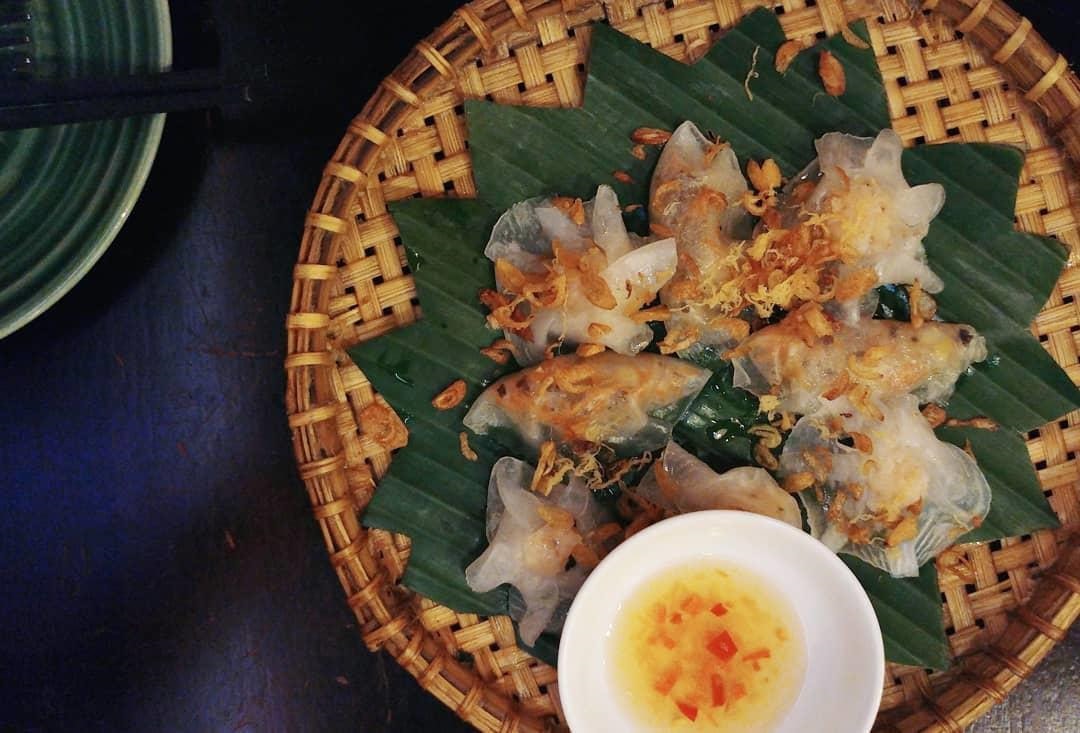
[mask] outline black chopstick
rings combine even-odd
[[[226,82],[217,69],[198,69],[100,78],[32,80],[7,80],[0,83],[0,131],[125,117],[160,112],[170,112],[209,108],[253,101],[256,84],[266,80]]]

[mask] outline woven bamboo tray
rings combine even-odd
[[[380,398],[342,350],[418,319],[419,303],[387,201],[413,196],[475,196],[461,101],[477,97],[515,104],[572,106],[581,102],[588,23],[602,20],[677,59],[697,58],[722,30],[759,5],[774,6],[787,36],[807,40],[837,33],[848,22],[865,17],[885,83],[893,127],[908,144],[977,140],[1013,144],[1027,151],[1016,209],[1018,228],[1059,238],[1080,261],[1080,183],[1073,166],[1080,157],[1080,85],[1062,57],[1048,46],[1031,25],[999,0],[932,0],[914,17],[906,0],[785,0],[776,3],[747,0],[477,0],[462,7],[409,54],[350,123],[322,179],[304,226],[287,324],[287,406],[298,465],[334,566],[369,649],[385,649],[428,691],[481,731],[541,730],[562,724],[555,670],[517,648],[509,619],[456,613],[396,585],[410,556],[408,537],[361,528],[359,518],[392,456],[360,430],[362,409]],[[877,728],[889,731],[959,731],[1002,700],[1063,637],[1080,611],[1080,463],[1080,414],[1075,413],[1028,435],[1028,452],[1064,528],[996,542],[952,548],[938,562],[947,631],[958,662],[948,674],[890,665]],[[1079,381],[1080,270],[1068,269],[1032,328],[1048,351]]]

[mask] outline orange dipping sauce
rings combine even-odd
[[[770,730],[795,701],[805,673],[806,653],[800,622],[786,600],[755,575],[739,567],[706,561],[676,568],[645,582],[623,607],[612,628],[614,680],[626,706],[643,723],[658,730],[682,730],[750,733]]]

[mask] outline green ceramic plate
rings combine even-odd
[[[79,281],[109,246],[129,214],[145,182],[159,144],[165,116],[159,115],[0,133],[0,339],[41,314]],[[173,58],[168,0],[31,0],[31,54],[38,75],[71,77],[167,70]]]

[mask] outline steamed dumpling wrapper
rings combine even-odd
[[[763,407],[799,414],[813,413],[824,400],[861,389],[864,399],[871,396],[884,398],[913,392],[924,402],[943,402],[951,395],[957,379],[974,363],[987,358],[986,340],[968,325],[928,321],[916,327],[913,323],[864,317],[852,324],[831,321],[811,304],[776,324],[759,330],[741,343],[730,355],[735,369],[733,383],[759,396],[770,395],[776,398]]]
[[[742,331],[731,315],[706,302],[706,291],[726,281],[729,275],[727,260],[738,233],[749,228],[749,217],[741,202],[748,188],[735,154],[730,145],[709,141],[692,122],[686,121],[676,129],[662,151],[652,178],[649,204],[650,224],[661,236],[674,235],[678,256],[678,268],[673,278],[660,292],[661,300],[672,312],[667,324],[670,344],[681,352],[698,342],[707,345],[728,345],[733,339],[733,330]]]
[[[842,397],[817,413],[800,418],[787,440],[780,459],[780,473],[788,490],[805,489],[800,493],[812,534],[834,551],[851,554],[897,577],[917,576],[919,567],[948,547],[962,534],[980,525],[990,508],[991,489],[974,459],[961,449],[939,440],[919,410],[917,397],[906,395],[882,402],[880,421],[857,410]]]
[[[882,284],[919,284],[928,293],[941,292],[944,283],[927,263],[922,241],[928,232],[930,221],[940,212],[945,200],[944,188],[937,182],[910,187],[902,174],[902,141],[892,129],[885,129],[874,138],[863,138],[841,133],[828,133],[814,142],[819,156],[815,162],[822,176],[802,206],[803,215],[826,227],[841,258],[836,274],[838,282],[848,281],[834,310],[848,318],[854,318],[868,309],[860,307],[859,299],[876,301],[872,288]]]
[[[533,644],[543,630],[557,631],[561,626],[570,603],[588,573],[581,563],[565,569],[571,553],[587,534],[606,518],[605,511],[579,479],[555,487],[545,498],[528,490],[534,467],[513,457],[503,457],[495,463],[489,480],[486,531],[489,547],[465,570],[466,582],[475,592],[486,592],[508,582],[518,590],[525,605],[511,603],[511,614],[518,623],[521,637],[528,644]]]
[[[874,138],[862,138],[840,133],[828,133],[815,142],[822,178],[806,203],[808,211],[841,215],[827,219],[830,229],[851,253],[850,267],[873,267],[881,284],[911,284],[917,280],[928,293],[941,292],[944,283],[927,265],[922,240],[928,232],[930,221],[940,212],[945,200],[944,188],[936,182],[910,187],[903,176],[901,158],[903,146],[899,137],[892,129],[885,129]]]
[[[709,221],[709,246],[699,246],[693,257],[688,257],[691,238],[676,236],[680,259],[678,272],[661,292],[661,300],[674,312],[669,321],[669,339],[682,356],[695,339],[706,345],[731,345],[747,333],[738,320],[751,311],[759,318],[770,318],[778,309],[791,311],[808,302],[823,305],[828,312],[850,323],[874,313],[877,303],[876,286],[883,284],[918,284],[921,292],[940,292],[942,281],[927,265],[922,240],[945,198],[941,185],[908,186],[901,171],[901,144],[894,132],[887,130],[870,140],[831,132],[816,141],[819,157],[798,177],[776,193],[782,181],[776,164],[769,160],[749,171],[756,191],[752,196],[743,191],[743,205],[762,215],[751,238],[738,242],[716,223],[725,211],[725,197],[714,193],[711,198],[699,195],[685,208],[687,221]],[[727,169],[742,180],[732,155]],[[654,181],[654,198],[661,175],[659,169]]]
[[[679,359],[648,353],[629,356],[609,351],[592,356],[565,355],[553,358],[504,377],[488,387],[477,399],[464,418],[464,425],[480,435],[510,429],[533,451],[549,440],[562,444],[606,445],[624,456],[661,448],[668,440],[674,423],[710,378],[711,372]]]
[[[651,179],[649,211],[650,223],[661,228],[661,235],[674,235],[680,253],[686,253],[707,266],[710,256],[723,255],[736,234],[748,226],[749,216],[740,201],[749,188],[731,145],[711,141],[703,135],[693,122],[687,121],[679,125],[664,146]]]
[[[726,509],[747,511],[775,518],[801,529],[802,524],[800,511],[793,496],[782,489],[767,471],[761,468],[745,466],[718,473],[672,440],[667,445],[663,454],[632,492],[668,513],[675,514],[714,509]]]
[[[563,342],[574,345],[587,343],[600,344],[622,354],[638,353],[650,343],[654,335],[644,319],[636,316],[676,271],[676,251],[673,239],[645,243],[627,232],[616,195],[609,186],[599,186],[594,200],[583,203],[579,200],[535,198],[514,205],[496,223],[484,254],[494,262],[498,294],[487,294],[485,303],[493,311],[488,321],[504,330],[519,364],[528,365],[542,360],[550,344]]]

